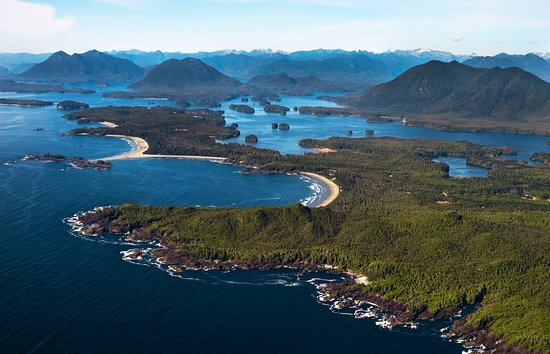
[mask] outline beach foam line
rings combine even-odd
[[[335,200],[338,196],[340,192],[340,187],[333,181],[321,175],[315,173],[309,172],[299,172],[300,175],[303,175],[313,179],[325,186],[328,191],[328,193],[325,198],[318,203],[315,207],[323,207],[327,206]]]

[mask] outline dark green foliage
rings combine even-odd
[[[65,115],[66,118],[85,122],[99,122],[106,121],[118,124],[117,128],[84,128],[72,130],[70,134],[79,134],[83,133],[101,136],[112,134],[135,136],[143,138],[148,142],[149,148],[146,153],[153,154],[184,155],[192,155],[226,157],[232,161],[237,161],[245,156],[253,163],[257,157],[262,156],[263,159],[280,156],[276,151],[257,149],[248,146],[234,143],[226,144],[220,144],[215,141],[239,136],[239,132],[234,125],[226,127],[224,118],[221,111],[214,111],[205,109],[187,110],[165,107],[104,107],[90,109]]]
[[[231,104],[229,107],[229,109],[234,110],[238,112],[250,114],[254,114],[255,112],[254,108],[244,104]]]
[[[49,101],[37,100],[13,99],[12,99],[0,98],[0,105],[13,105],[31,107],[41,107],[46,106],[53,105],[53,102]]]
[[[470,325],[488,328],[508,343],[542,351],[550,351],[550,201],[540,199],[525,199],[524,193],[531,190],[550,194],[550,167],[543,165],[492,169],[487,179],[479,178],[458,179],[449,177],[443,165],[430,161],[435,156],[488,156],[496,153],[491,149],[460,141],[431,141],[378,138],[355,139],[333,138],[325,141],[307,140],[301,142],[301,146],[336,149],[335,153],[279,156],[275,159],[256,158],[260,170],[276,172],[311,171],[335,178],[342,190],[338,199],[327,208],[308,208],[297,204],[284,207],[226,208],[147,207],[127,204],[102,211],[105,215],[135,227],[143,226],[170,247],[176,247],[182,255],[198,259],[238,260],[254,262],[269,261],[284,265],[296,262],[332,265],[366,274],[372,282],[368,289],[387,298],[408,304],[411,309],[448,310],[478,302],[484,305],[469,318]]]
[[[3,92],[31,93],[45,93],[49,92],[68,93],[79,93],[86,94],[95,93],[95,91],[90,89],[69,88],[65,88],[61,85],[47,84],[35,84],[18,82],[14,80],[8,79],[0,80],[0,91]]]
[[[290,108],[284,106],[272,104],[269,104],[264,106],[264,111],[267,113],[275,113],[283,115],[286,115],[287,112],[290,111]]]
[[[89,105],[85,103],[73,101],[71,100],[66,100],[58,103],[56,107],[61,110],[74,110],[85,109],[89,108]]]

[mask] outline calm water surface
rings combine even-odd
[[[15,164],[0,165],[0,351],[5,352],[163,352],[186,351],[217,352],[308,352],[461,353],[461,346],[441,340],[439,329],[448,325],[447,321],[421,324],[418,330],[398,328],[390,330],[377,327],[373,320],[335,314],[317,302],[314,286],[306,281],[313,277],[335,279],[325,273],[299,277],[292,271],[185,272],[183,280],[151,267],[134,265],[124,261],[120,253],[130,246],[89,240],[72,236],[62,219],[97,206],[128,202],[157,205],[209,205],[218,207],[264,205],[283,205],[310,200],[321,192],[311,180],[285,175],[244,175],[234,166],[203,161],[146,159],[115,161],[110,171],[77,170],[60,163],[45,163],[19,160],[26,154],[50,152],[94,158],[106,157],[129,150],[130,146],[120,139],[87,137],[62,137],[58,135],[79,126],[75,122],[64,120],[61,112],[52,107],[27,108],[0,106],[0,161],[17,160]],[[344,135],[347,129],[353,129],[358,137],[367,129],[374,129],[377,135],[425,138],[465,139],[484,144],[514,146],[523,158],[530,152],[548,150],[544,143],[548,138],[516,135],[443,133],[427,129],[404,127],[398,124],[374,125],[357,118],[302,116],[292,112],[285,117],[259,112],[252,117],[227,110],[227,122],[238,122],[243,134],[236,141],[242,141],[247,134],[258,134],[260,147],[274,148],[284,153],[303,153],[296,143],[303,138],[324,138],[334,135]],[[118,100],[102,97],[100,93],[122,89],[124,85],[115,85],[91,95],[65,94],[18,94],[2,93],[0,97],[38,98],[57,101],[67,99],[83,101],[93,106],[171,104],[167,101]],[[312,97],[284,98],[283,104],[291,106],[328,104]],[[287,122],[292,126],[289,132],[271,130],[271,122]]]

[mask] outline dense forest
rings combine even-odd
[[[465,156],[475,158],[492,158],[504,151],[459,141],[436,141],[388,138],[332,138],[327,140],[302,140],[301,146],[336,150],[331,153],[281,156],[277,153],[250,147],[233,160],[255,166],[259,172],[315,172],[333,179],[342,189],[337,200],[325,208],[308,208],[303,206],[235,208],[157,207],[127,204],[98,211],[90,222],[101,220],[122,230],[144,230],[173,253],[168,262],[183,265],[190,259],[214,262],[243,262],[250,265],[266,263],[277,264],[330,265],[364,274],[372,281],[364,290],[391,300],[406,304],[412,313],[454,311],[468,304],[482,305],[466,319],[473,329],[486,329],[509,345],[544,352],[550,351],[550,178],[549,165],[494,165],[487,178],[450,178],[446,164],[431,162],[436,156]],[[144,132],[127,128],[127,132],[147,138]],[[109,116],[104,118],[120,124],[124,119],[116,120]],[[117,133],[125,132],[124,124]]]

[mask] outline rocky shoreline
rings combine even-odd
[[[260,269],[261,270],[272,270],[284,268],[295,269],[300,274],[319,271],[342,275],[344,282],[326,283],[316,285],[318,302],[329,305],[334,310],[352,310],[354,318],[374,318],[378,326],[386,328],[400,326],[416,329],[419,321],[448,319],[458,317],[449,328],[441,329],[443,338],[462,344],[470,352],[510,353],[517,354],[529,353],[527,349],[506,345],[499,337],[492,335],[486,328],[476,329],[468,324],[468,316],[460,317],[461,309],[431,311],[426,308],[412,309],[404,303],[387,299],[370,291],[361,284],[363,280],[360,274],[345,272],[329,265],[298,262],[284,264],[269,261],[255,262],[236,260],[219,260],[195,259],[182,254],[167,238],[153,234],[141,225],[127,225],[103,212],[107,207],[98,207],[91,211],[78,214],[68,220],[74,231],[87,237],[101,237],[108,233],[121,235],[121,240],[131,244],[143,244],[146,248],[138,248],[122,252],[124,260],[139,261],[147,257],[151,258],[154,262],[164,266],[171,272],[180,273],[188,270],[219,271]]]
[[[54,154],[46,153],[41,155],[35,154],[26,155],[22,160],[29,161],[56,162],[68,162],[69,165],[75,168],[81,169],[86,168],[90,168],[102,170],[110,169],[112,166],[110,162],[101,160],[90,160],[80,157],[75,157],[75,156],[68,158],[63,155],[59,154]]]

